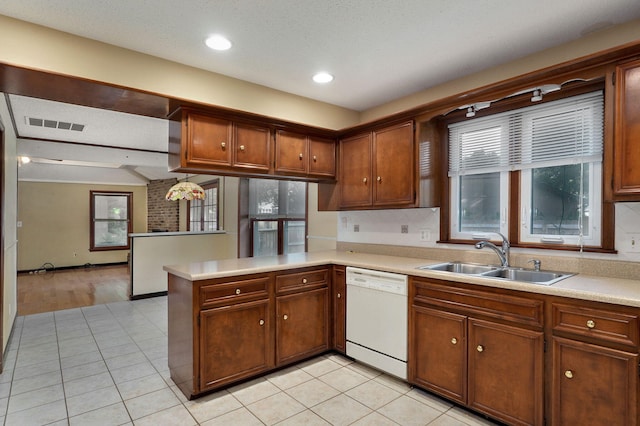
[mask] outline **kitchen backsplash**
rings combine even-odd
[[[451,245],[435,244],[439,237],[439,218],[440,212],[438,208],[418,208],[412,209],[350,211],[339,212],[337,239],[338,243],[351,243],[417,247],[424,248],[443,248],[455,250],[468,250],[472,247],[464,245]],[[640,262],[640,203],[616,203],[615,208],[615,237],[617,254],[582,253],[575,253],[574,257]],[[512,253],[523,252],[529,252],[551,256],[555,255],[565,257],[569,254],[563,251],[513,249]]]

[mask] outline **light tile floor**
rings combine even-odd
[[[425,392],[412,388],[403,382],[336,354],[318,357],[255,380],[220,391],[192,401],[187,400],[170,379],[167,364],[167,297],[137,300],[17,317],[5,360],[5,370],[0,376],[0,418],[6,426],[39,425],[243,425],[433,425],[441,426],[488,425],[492,423]]]

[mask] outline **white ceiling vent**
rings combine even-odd
[[[29,117],[25,117],[27,125],[38,127],[43,127],[55,129],[71,130],[74,131],[82,132],[85,126],[86,125],[81,124],[66,122],[37,118]]]

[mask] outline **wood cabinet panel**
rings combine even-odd
[[[486,321],[469,319],[469,352],[468,405],[512,425],[544,425],[544,382],[543,365],[544,337],[543,333]]]
[[[409,380],[425,388],[447,397],[462,404],[466,403],[467,375],[467,340],[466,336],[467,320],[465,316],[413,305],[410,320],[414,330],[410,353]]]
[[[336,144],[334,140],[320,138],[283,130],[278,130],[276,134],[275,147],[275,172],[279,174],[298,176],[308,176],[322,178],[335,179],[336,161]]]
[[[629,314],[610,310],[597,309],[574,305],[553,303],[552,307],[553,311],[553,331],[570,334],[579,338],[589,338],[598,340],[604,343],[614,343],[637,346],[640,335],[638,323],[638,315]]]
[[[267,274],[258,277],[208,285],[202,285],[200,288],[200,307],[205,308],[233,303],[237,303],[250,300],[269,297],[269,288],[270,278]]]
[[[619,196],[623,200],[640,200],[640,156],[640,60],[616,66],[616,92],[615,115],[614,150],[613,166],[614,196]]]
[[[340,141],[340,149],[339,153],[340,159],[339,164],[340,208],[366,207],[370,206],[373,200],[373,196],[371,187],[372,183],[372,149],[371,145],[372,135],[369,133]]]
[[[345,267],[341,266],[334,266],[333,269],[332,283],[333,309],[333,348],[339,352],[346,353],[346,279]]]
[[[270,317],[269,300],[261,300],[205,310],[200,313],[200,387],[201,391],[257,374],[274,366],[272,335],[270,331]]]
[[[276,363],[280,365],[311,356],[311,355],[322,352],[328,349],[329,338],[328,321],[329,308],[328,287],[276,297]]]
[[[321,268],[302,271],[294,273],[281,274],[276,277],[276,292],[278,295],[294,291],[305,290],[319,285],[323,286],[327,286],[329,281],[329,268]]]
[[[619,425],[631,426],[637,424],[638,360],[637,354],[566,339],[553,337],[553,355],[551,409],[551,420],[553,425],[585,425],[602,426]]]
[[[258,170],[266,172],[270,169],[271,137],[271,130],[267,127],[242,123],[234,123],[234,144],[232,166]]]
[[[192,165],[230,166],[232,163],[231,154],[232,150],[233,126],[230,121],[200,114],[188,113],[186,120],[187,131],[186,152],[186,163]]]
[[[375,183],[372,183],[374,189],[373,200],[374,204],[380,206],[410,204],[415,201],[415,159],[414,150],[413,121],[373,132],[374,165]]]
[[[336,170],[336,141],[329,139],[325,139],[314,137],[309,137],[308,141],[309,145],[309,157],[308,173],[309,175],[319,177],[335,178]]]

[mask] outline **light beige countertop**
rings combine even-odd
[[[181,265],[166,265],[163,269],[169,273],[193,281],[284,270],[330,264],[359,267],[422,277],[462,282],[484,286],[522,291],[618,304],[627,306],[640,307],[640,280],[613,278],[590,275],[578,274],[567,278],[548,286],[493,278],[417,269],[419,266],[443,263],[439,260],[336,251],[323,251],[279,256],[233,259],[199,262]]]

